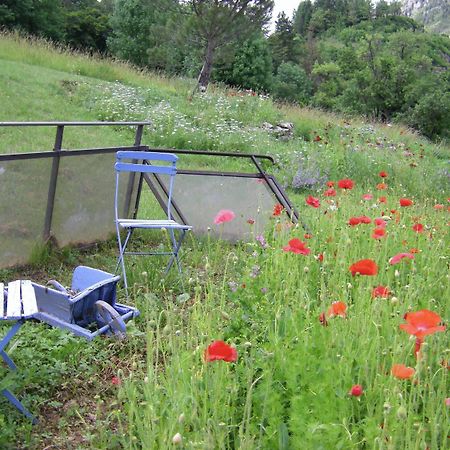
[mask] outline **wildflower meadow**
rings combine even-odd
[[[269,98],[211,86],[207,93],[189,99],[190,81],[152,76],[123,65],[53,49],[50,45],[4,36],[0,40],[0,85],[8,94],[5,101],[20,103],[15,117],[0,105],[1,120],[151,120],[153,125],[142,138],[146,146],[271,154],[277,163],[269,169],[283,185],[300,215],[297,224],[275,200],[265,230],[257,230],[257,217],[244,217],[250,239],[232,243],[218,238],[239,216],[233,204],[217,204],[217,212],[207,219],[214,233],[189,234],[181,247],[182,275],[174,270],[164,277],[165,262],[157,257],[132,259],[127,265],[129,299],[121,288],[117,299],[140,308],[140,316],[127,324],[127,339],[98,338],[89,343],[45,324],[27,322],[12,344],[12,353],[21,375],[0,376],[3,388],[10,387],[40,420],[34,427],[2,400],[0,404],[0,448],[129,449],[320,449],[438,450],[448,448],[450,432],[448,321],[450,309],[448,229],[450,202],[447,143],[433,144],[398,124],[381,124],[275,103]],[[53,277],[68,285],[73,267],[82,264],[113,272],[117,259],[117,242],[113,239],[84,248],[45,249],[37,253],[29,266],[0,270],[2,280],[26,277],[42,283]],[[16,137],[4,131],[0,138],[2,153],[24,144],[45,146],[54,136]],[[130,142],[133,135],[129,129],[102,130],[101,142]],[[286,140],[270,132],[262,123],[293,122],[293,134]],[[81,130],[67,140],[81,147],[94,133]],[[166,236],[140,237],[140,244],[160,248]],[[239,170],[239,162],[231,161],[216,170]],[[200,157],[194,162],[200,166],[207,165]]]

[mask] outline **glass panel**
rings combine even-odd
[[[174,200],[180,209],[188,224],[193,226],[193,233],[198,234],[204,234],[209,232],[218,237],[231,240],[248,239],[254,234],[262,233],[272,216],[274,206],[277,202],[275,196],[267,186],[265,180],[261,178],[231,176],[178,174],[175,179],[174,190]],[[233,220],[220,224],[215,224],[214,221],[220,210],[231,210],[235,216]]]
[[[76,243],[87,243],[108,238],[115,232],[114,215],[115,171],[114,172],[115,153],[110,154],[97,154],[63,157],[60,161],[58,180],[52,226],[52,234],[60,246]],[[121,182],[120,201],[119,210],[123,211],[126,190],[129,174]],[[133,190],[134,194],[131,199],[131,212],[134,207],[138,177],[135,177]]]
[[[34,248],[38,243],[42,243],[42,238],[44,226],[52,161],[51,157],[43,159],[36,159],[13,161],[0,161],[0,267],[8,267],[28,262]]]

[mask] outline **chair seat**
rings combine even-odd
[[[192,226],[180,224],[173,220],[156,220],[134,219],[118,219],[117,223],[123,228],[154,228],[159,229],[164,228],[181,229],[188,230],[192,229]]]

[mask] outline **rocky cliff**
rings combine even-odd
[[[450,4],[449,0],[402,0],[403,5],[402,10],[404,14],[413,18],[419,22],[424,24],[426,29],[433,32],[438,33],[450,34]]]

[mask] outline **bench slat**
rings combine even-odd
[[[4,314],[4,284],[2,283],[0,283],[0,319],[3,318]]]
[[[21,289],[23,309],[23,313],[24,317],[30,317],[38,312],[36,300],[35,292],[30,280],[21,280]]]
[[[18,281],[9,282],[8,285],[7,309],[6,314],[7,319],[21,319],[21,301],[20,297],[21,291],[20,286],[21,288],[21,280],[16,280]]]

